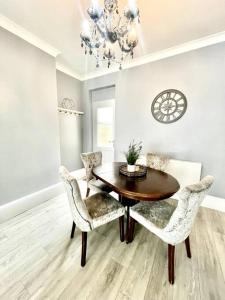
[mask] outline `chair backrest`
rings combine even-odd
[[[166,167],[168,163],[169,159],[166,155],[157,154],[153,153],[147,153],[147,158],[146,163],[148,167],[158,170],[163,171],[165,171]]]
[[[93,168],[98,166],[102,164],[102,152],[98,151],[100,152],[96,152],[82,153],[81,155],[81,159],[84,165],[86,172],[86,178],[87,182],[94,178],[94,177],[92,173]]]
[[[65,167],[61,166],[59,169],[59,173],[64,183],[65,188],[66,190],[69,203],[74,221],[81,231],[90,231],[92,228],[92,220],[89,214],[85,204],[82,199],[79,187],[76,179],[69,172]]]
[[[196,184],[190,185],[186,187],[181,191],[180,196],[180,200],[178,201],[178,205],[173,214],[169,222],[163,231],[167,235],[169,235],[169,239],[172,244],[176,244],[181,242],[185,240],[189,235],[191,231],[191,228],[200,206],[206,194],[206,193],[213,183],[214,179],[212,176],[205,176],[201,181]]]

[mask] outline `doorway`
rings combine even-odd
[[[114,161],[114,155],[115,151],[114,149],[115,127],[115,99],[109,99],[111,100],[93,101],[92,103],[93,127],[93,151],[102,151],[103,163],[108,163]]]

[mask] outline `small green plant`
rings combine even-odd
[[[130,143],[128,151],[126,152],[125,153],[126,158],[128,165],[135,165],[136,162],[140,155],[142,148],[142,142],[136,143],[135,144],[134,140]]]

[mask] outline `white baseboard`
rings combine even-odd
[[[63,185],[62,183],[58,183],[49,187],[23,197],[9,203],[2,206],[0,206],[0,223],[2,223],[38,205],[57,196],[62,193],[63,193]]]
[[[2,223],[38,205],[59,195],[65,192],[63,186],[62,182],[61,182],[38,191],[34,193],[30,194],[18,199],[4,205],[0,206],[0,223]],[[85,168],[77,170],[76,170],[70,173],[79,180],[81,178],[85,176]],[[81,188],[84,189],[84,187]],[[86,189],[86,184],[85,187]]]
[[[225,212],[225,199],[221,198],[208,195],[207,195],[204,200],[202,204],[203,207],[205,207],[213,209],[218,211]]]

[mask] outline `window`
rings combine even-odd
[[[113,107],[99,107],[101,108],[97,108],[97,146],[100,147],[112,147],[113,139],[113,118],[114,116]]]

